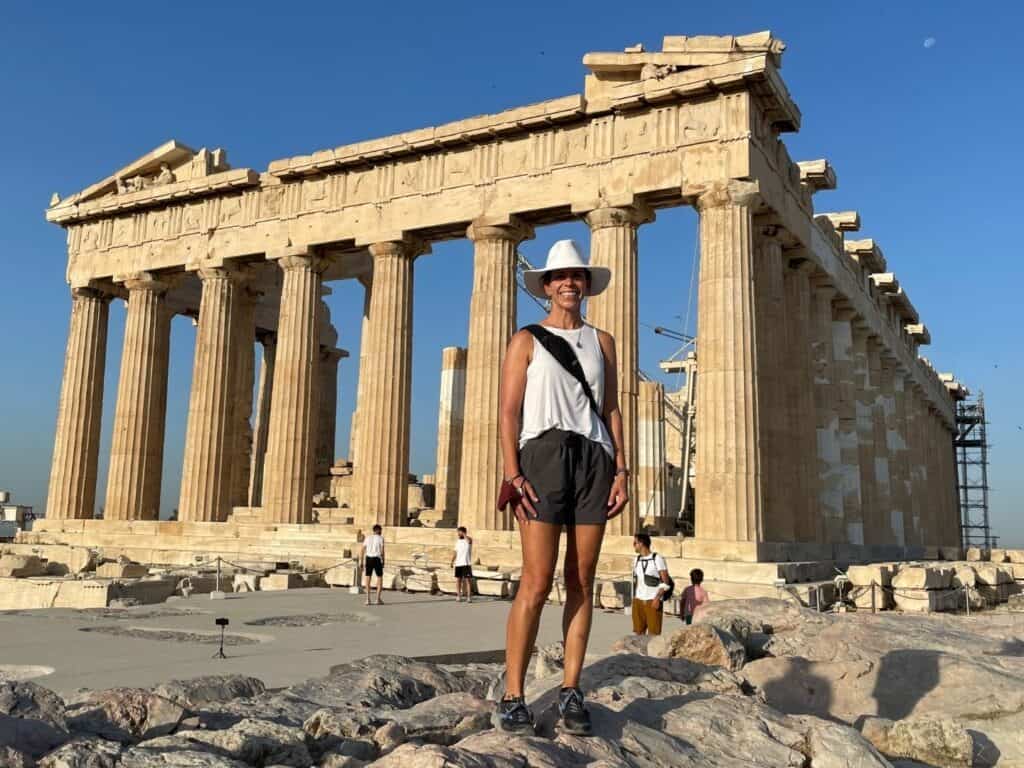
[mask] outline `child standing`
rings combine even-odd
[[[683,619],[687,625],[692,624],[693,617],[697,610],[708,603],[710,599],[706,591],[702,586],[703,576],[703,570],[696,568],[690,571],[691,585],[684,590],[682,597],[682,609]]]

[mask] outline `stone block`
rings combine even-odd
[[[507,598],[509,595],[509,590],[510,582],[506,580],[480,579],[475,579],[475,592],[480,595],[491,596],[502,598]]]
[[[97,566],[96,571],[96,578],[120,579],[125,578],[140,578],[149,575],[149,568],[138,563],[130,562],[106,562]]]
[[[263,575],[257,574],[243,573],[241,574],[234,574],[233,579],[233,591],[237,593],[244,592],[254,592],[259,590],[259,585]]]
[[[952,587],[969,587],[973,588],[977,583],[977,574],[975,568],[969,565],[956,565],[954,568],[954,574],[952,582]]]
[[[899,570],[892,580],[892,586],[898,590],[908,590],[923,589],[930,590],[947,589],[951,587],[954,572],[952,568],[933,566],[909,566]]]
[[[436,583],[438,592],[445,594],[456,594],[457,588],[457,581],[451,571],[439,572],[436,575]]]
[[[624,608],[628,605],[631,598],[631,584],[627,581],[605,581],[601,583],[596,595],[597,599],[597,606],[602,608],[614,610],[620,610]]]
[[[46,566],[40,558],[34,555],[27,555],[7,554],[0,557],[0,578],[25,578],[46,575]]]
[[[1010,563],[1009,566],[1014,577],[1015,581],[1024,581],[1024,563]]]
[[[852,585],[860,587],[869,586],[873,583],[884,586],[892,585],[893,568],[886,564],[871,564],[869,565],[850,565],[847,570],[847,575]]]
[[[277,572],[264,577],[261,581],[260,585],[262,591],[277,591],[302,588],[306,586],[305,581],[299,573],[285,572]]]
[[[1005,551],[1006,558],[1010,563],[1019,564],[1024,564],[1024,549],[1009,549]]]
[[[965,559],[969,562],[977,562],[988,561],[990,556],[990,552],[988,549],[976,547],[967,547]]]
[[[990,561],[996,563],[1001,563],[1009,561],[1008,550],[1001,548],[992,548],[990,551]]]
[[[118,582],[113,585],[111,598],[124,601],[129,600],[137,604],[143,605],[163,603],[176,592],[179,581],[174,578],[156,578],[152,579],[143,579],[126,582]]]
[[[876,582],[873,587],[870,582],[866,585],[852,585],[848,596],[860,611],[887,610],[894,608],[893,593],[892,587],[884,587]]]
[[[410,592],[421,592],[431,594],[437,591],[437,573],[424,571],[423,569],[412,569],[406,577],[405,589]]]
[[[1010,597],[1007,602],[1007,608],[1011,611],[1024,613],[1024,594],[1017,594]]]
[[[399,568],[385,567],[383,570],[382,581],[383,579],[383,589],[388,590],[400,591],[405,589],[405,578],[401,569]],[[377,582],[375,577],[374,582]]]
[[[343,564],[337,565],[327,570],[324,574],[324,580],[329,586],[346,587],[359,585],[361,582],[359,568],[357,562]]]
[[[974,567],[977,583],[989,586],[998,586],[999,584],[1010,583],[1014,581],[1013,573],[1012,569],[1004,565],[993,563],[976,563]]]
[[[939,612],[955,610],[958,605],[958,590],[950,589],[928,589],[898,588],[893,591],[896,608],[906,612]]]

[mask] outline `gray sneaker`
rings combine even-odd
[[[562,688],[559,693],[558,704],[560,719],[560,727],[563,732],[574,735],[583,736],[588,736],[592,734],[592,726],[590,716],[585,706],[583,694],[579,688]]]
[[[517,735],[535,735],[535,728],[532,714],[525,704],[525,700],[522,696],[503,699],[497,703],[492,719],[492,725],[497,729],[505,733]]]

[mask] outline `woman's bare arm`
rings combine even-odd
[[[504,477],[510,479],[521,475],[518,442],[521,424],[521,415],[526,383],[526,372],[532,355],[533,337],[528,331],[521,330],[513,336],[507,349],[502,368],[500,387],[500,434],[504,473]],[[527,479],[520,489],[524,496],[523,504],[514,511],[521,523],[527,522],[527,516],[536,518],[537,514],[532,503],[537,497]],[[516,481],[515,486],[520,487],[520,482]]]
[[[611,335],[603,331],[597,331],[604,358],[605,376],[603,414],[605,423],[610,432],[614,448],[616,470],[627,469],[624,451],[623,424],[617,393],[617,358],[614,340]],[[628,500],[628,485],[626,473],[616,474],[608,501],[609,510],[608,516],[609,520],[619,514]]]

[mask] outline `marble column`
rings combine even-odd
[[[638,524],[637,483],[637,445],[638,339],[637,229],[640,225],[654,220],[654,213],[644,204],[634,206],[599,208],[584,216],[591,230],[590,264],[610,268],[612,277],[608,288],[600,295],[587,300],[586,317],[588,323],[611,334],[616,341],[618,400],[622,418],[625,461],[630,471],[628,482],[630,501],[619,516],[608,522],[606,532],[610,535],[633,535]]]
[[[914,414],[914,431],[912,447],[913,494],[918,503],[915,508],[920,540],[924,546],[934,546],[937,542],[933,526],[931,505],[929,495],[929,482],[933,479],[929,475],[927,442],[928,438],[927,422],[928,412],[925,402],[923,389],[916,382],[913,387],[912,405]]]
[[[908,506],[911,534],[908,538],[908,543],[916,545],[925,545],[925,513],[922,495],[923,490],[921,480],[921,444],[918,402],[918,385],[909,371],[904,383],[904,416],[907,447],[907,482],[909,490],[909,502]]]
[[[252,458],[249,485],[249,507],[258,507],[262,506],[262,493],[264,469],[272,394],[276,353],[277,335],[269,330],[256,333],[262,349],[262,356],[258,389],[255,424],[253,431],[253,441]]]
[[[666,485],[665,424],[664,389],[661,383],[642,379],[639,383],[638,401],[637,504],[641,525],[656,525],[667,516],[665,500]]]
[[[497,511],[495,504],[503,470],[499,430],[499,385],[505,352],[516,327],[516,249],[522,240],[532,236],[532,230],[516,222],[506,225],[488,225],[473,223],[466,234],[474,242],[474,279],[471,301],[466,369],[465,418],[462,439],[462,454],[459,484],[459,522],[474,530],[510,530],[514,524],[511,510]]]
[[[318,431],[316,465],[316,474],[323,486],[317,490],[329,491],[330,477],[330,469],[335,460],[335,448],[337,413],[338,366],[341,360],[349,355],[342,349],[325,347],[320,349],[319,362],[319,414],[317,426]]]
[[[697,389],[697,407],[701,436],[697,441],[695,500],[696,504],[695,535],[701,539],[740,542],[764,541],[763,504],[757,382],[753,282],[752,212],[758,201],[756,184],[732,181],[713,185],[697,198],[696,206],[700,214],[701,259],[698,292],[698,359],[700,383]]]
[[[261,294],[249,285],[242,285],[236,293],[236,319],[233,345],[237,368],[235,392],[234,427],[234,451],[232,461],[232,479],[231,506],[248,506],[249,502],[253,460],[254,438],[252,419],[253,412],[254,364],[256,335],[255,322],[255,308]]]
[[[836,407],[838,414],[838,431],[841,466],[843,517],[846,531],[845,542],[861,546],[864,542],[864,522],[862,514],[862,502],[860,464],[857,424],[857,390],[854,372],[854,356],[852,323],[856,315],[845,299],[839,298],[833,304],[832,338],[833,366],[836,385]]]
[[[447,520],[457,520],[459,509],[459,490],[465,410],[467,349],[457,347],[447,347],[442,350],[442,362],[438,430],[437,455],[435,474],[435,509]]]
[[[310,253],[285,255],[276,260],[284,275],[281,296],[274,377],[264,469],[262,500],[263,518],[269,523],[311,523],[318,398],[319,307],[322,271],[327,263]]]
[[[757,380],[757,403],[759,418],[761,469],[764,486],[764,511],[765,539],[775,542],[792,542],[796,536],[795,506],[797,497],[792,477],[793,466],[788,454],[791,441],[789,430],[786,385],[788,373],[786,367],[787,343],[787,307],[784,278],[785,269],[777,226],[759,227],[755,241],[754,276],[755,345]]]
[[[238,357],[235,345],[241,275],[232,267],[201,268],[202,291],[185,446],[178,519],[183,521],[224,522],[231,510],[232,471],[235,449],[235,401],[237,397]]]
[[[125,285],[129,291],[117,401],[115,412],[104,516],[109,520],[158,520],[162,471],[170,324],[171,315],[164,302],[169,283],[149,273],[139,273],[126,280]]]
[[[373,283],[371,275],[358,278],[364,289],[364,301],[361,325],[359,364],[357,379],[356,404],[351,419],[348,461],[354,465],[357,461],[356,453],[359,439],[358,431],[360,407],[363,401],[364,385],[367,369],[365,364],[366,352],[369,342],[369,322]]]
[[[407,512],[410,412],[413,288],[413,260],[421,251],[415,243],[404,241],[388,241],[371,245],[374,285],[370,309],[369,336],[361,379],[365,377],[362,400],[359,406],[359,443],[357,449],[358,462],[354,471],[354,498],[353,507],[356,523],[364,527],[377,523],[388,526],[405,525]]]
[[[95,511],[98,460],[110,296],[91,288],[73,288],[70,324],[58,412],[53,456],[45,514],[48,519],[88,519],[94,517]]]
[[[880,543],[878,537],[878,508],[874,464],[874,439],[873,408],[876,388],[870,377],[868,350],[869,328],[861,317],[853,321],[853,367],[855,386],[855,403],[858,455],[861,495],[861,518],[863,522],[864,544]]]
[[[814,395],[814,376],[811,359],[810,276],[814,269],[812,261],[797,257],[789,260],[784,276],[786,311],[785,337],[786,341],[786,375],[784,381],[787,407],[788,439],[782,450],[788,461],[788,473],[793,490],[792,501],[795,540],[801,542],[818,542],[824,540],[823,525],[819,514],[815,414],[812,406]]]
[[[837,404],[837,383],[833,351],[832,303],[837,291],[823,275],[812,278],[811,325],[811,344],[814,379],[814,394],[819,496],[818,502],[822,512],[825,541],[829,543],[845,543],[847,539],[843,507],[843,476],[839,432],[839,414]]]
[[[905,546],[911,542],[912,529],[910,519],[909,502],[908,471],[904,393],[905,370],[891,352],[886,352],[882,358],[883,391],[886,398],[886,434],[890,474],[890,490],[892,509],[891,520],[894,538],[897,544]]]
[[[883,544],[896,544],[896,539],[893,528],[890,477],[890,466],[887,443],[887,398],[881,360],[881,342],[876,336],[870,336],[867,341],[868,368],[873,398],[870,402],[870,410],[872,433],[872,465],[875,497],[874,514],[874,543]],[[891,382],[889,388],[891,394]]]

